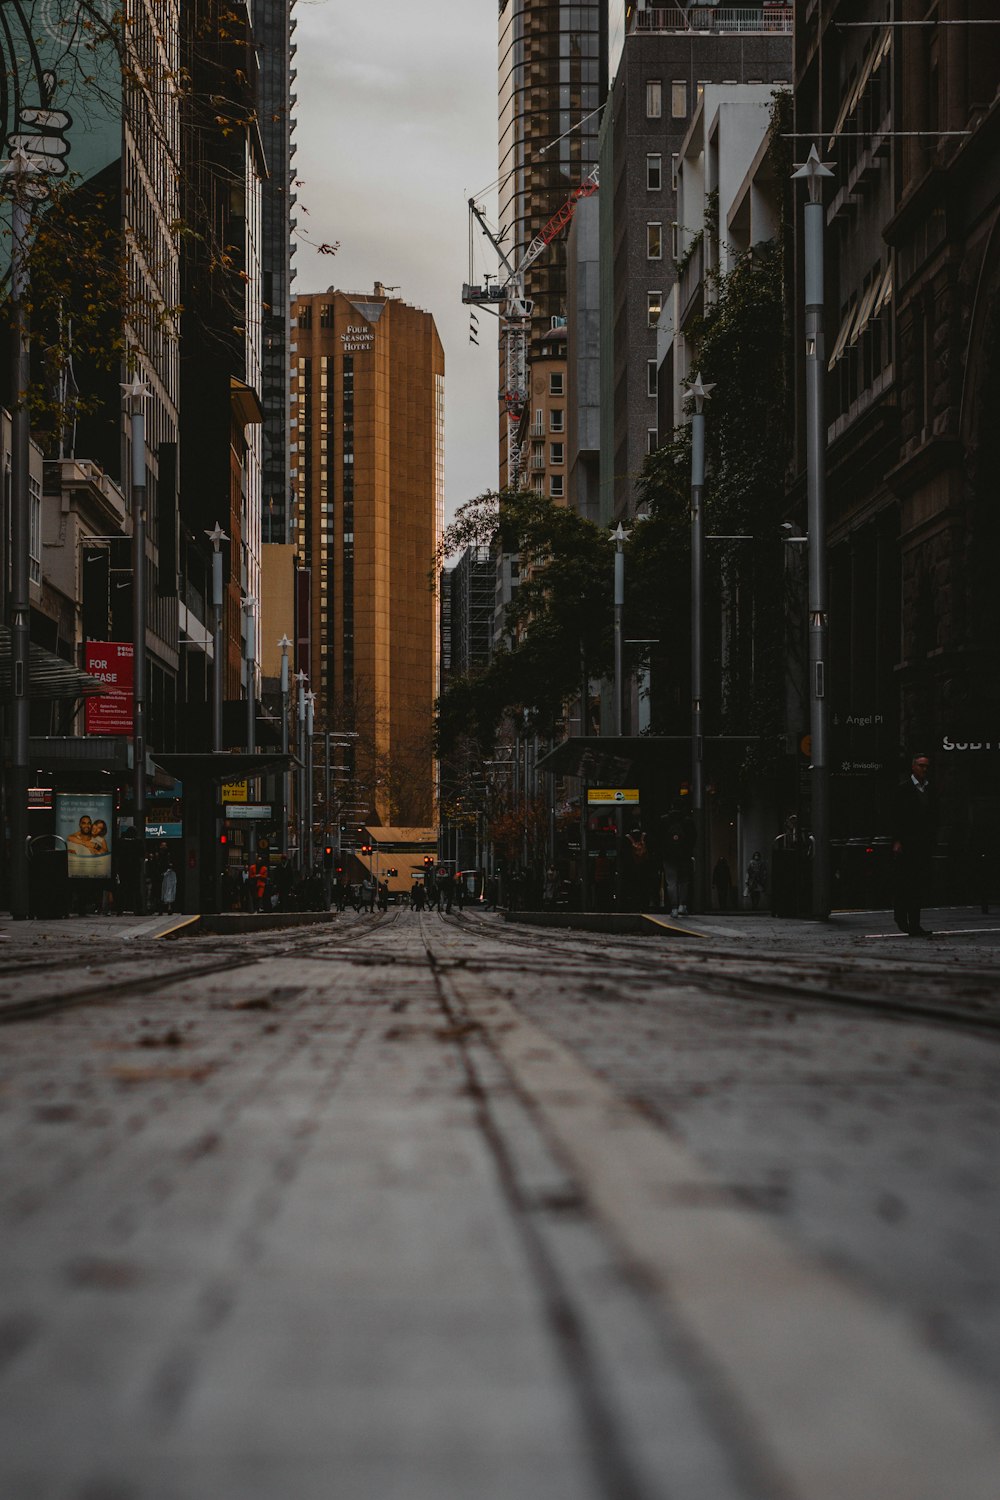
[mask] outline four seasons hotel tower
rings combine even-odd
[[[430,826],[434,820],[432,724],[437,672],[437,609],[430,583],[443,514],[444,444],[444,353],[432,316],[392,296],[376,281],[373,293],[324,292],[296,297],[293,360],[293,449],[299,564],[308,577],[308,588],[300,588],[299,660],[316,695],[315,729],[357,732],[355,771],[370,793],[370,811],[384,826]]]

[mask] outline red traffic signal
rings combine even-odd
[[[423,864],[425,868],[430,868],[434,863],[433,856],[427,855],[423,857]]]
[[[219,834],[219,842],[220,846],[225,847],[228,843],[228,835],[225,831]]]

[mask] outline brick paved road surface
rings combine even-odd
[[[655,941],[517,929],[477,914],[451,919],[398,912],[302,932],[158,943],[159,923],[26,924],[4,931],[0,1004],[87,987],[105,998],[4,1027],[0,1125],[0,1496],[16,1500],[648,1500],[997,1500],[1000,1448],[995,1417],[1000,1381],[1000,1191],[995,1170],[1000,1052],[994,1036],[704,988],[679,950]],[[966,992],[991,988],[984,957],[962,977]]]

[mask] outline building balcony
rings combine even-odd
[[[633,16],[631,32],[732,33],[769,33],[792,34],[793,7],[789,5],[764,5],[752,8],[698,7],[686,10],[670,7],[637,10]]]

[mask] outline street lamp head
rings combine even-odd
[[[283,655],[287,655],[289,649],[293,643],[287,636],[287,634],[283,634],[282,638],[277,643],[282,652]]]
[[[703,410],[705,401],[709,399],[716,383],[705,384],[699,371],[690,388],[690,393],[694,400],[696,413],[700,414]]]
[[[622,550],[624,544],[631,533],[625,529],[621,521],[619,521],[618,526],[612,534],[612,538],[616,545],[617,550]]]
[[[213,529],[204,533],[208,539],[212,542],[214,550],[219,551],[222,542],[227,542],[229,538],[222,528],[218,520]]]
[[[793,179],[806,179],[810,201],[816,203],[822,200],[822,183],[824,179],[834,177],[833,162],[824,162],[820,159],[815,142],[811,147],[805,163],[797,165],[792,175]]]
[[[145,383],[137,372],[130,383],[120,383],[128,405],[133,409],[137,409],[140,403],[149,398],[152,393],[151,387]]]

